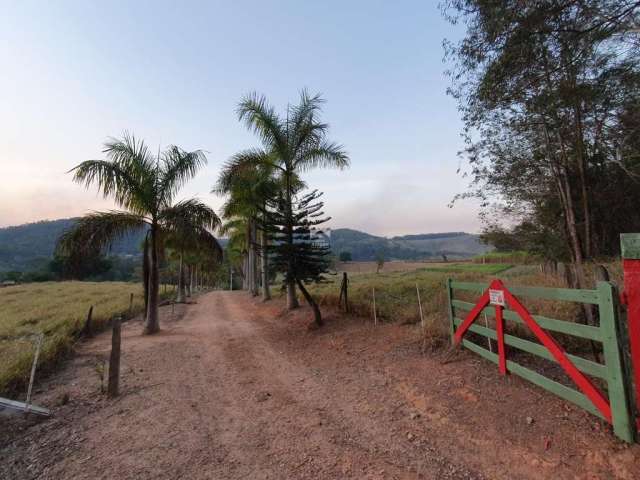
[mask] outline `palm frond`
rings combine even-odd
[[[130,172],[136,172],[144,176],[155,169],[155,163],[154,158],[144,141],[136,139],[135,135],[125,131],[121,139],[110,137],[104,145],[103,153],[114,162]]]
[[[307,90],[303,89],[300,93],[300,103],[289,110],[291,114],[290,125],[292,126],[291,131],[296,132],[300,132],[304,125],[308,123],[313,124],[318,124],[315,120],[315,114],[320,112],[325,101],[319,93],[312,96],[310,96]]]
[[[275,149],[282,153],[287,150],[286,127],[282,123],[275,110],[267,101],[265,96],[253,92],[243,98],[238,106],[237,111],[238,119],[244,122],[249,129],[254,131],[261,139],[267,149]]]
[[[318,145],[305,150],[296,161],[295,166],[298,170],[305,171],[319,167],[332,167],[340,169],[344,169],[348,167],[350,162],[347,153],[343,150],[343,146],[339,144],[325,141],[321,141]]]
[[[197,199],[189,199],[177,203],[170,207],[163,209],[159,216],[159,220],[164,230],[178,232],[182,230],[188,230],[196,227],[214,230],[221,226],[221,220],[212,208]]]
[[[136,178],[116,163],[102,160],[86,160],[69,171],[74,173],[73,181],[85,186],[88,189],[92,184],[96,183],[103,196],[106,197],[112,196],[117,204],[122,207],[136,212],[141,214],[146,212],[145,192],[144,188]]]
[[[247,219],[239,217],[235,217],[228,220],[221,226],[220,231],[220,235],[228,235],[237,233],[241,233],[243,236],[246,231]]]
[[[235,154],[224,164],[217,181],[211,192],[220,195],[229,194],[234,187],[239,183],[247,181],[250,177],[255,176],[258,171],[264,172],[267,169],[276,167],[271,155],[261,149],[256,148],[244,150]]]
[[[147,222],[143,216],[123,211],[93,212],[79,219],[73,227],[62,234],[57,243],[56,250],[60,253],[68,255],[81,255],[85,253],[93,253],[102,252],[111,246],[113,242],[127,234],[143,228]]]
[[[162,155],[163,166],[160,175],[159,197],[169,205],[172,199],[182,186],[190,179],[194,177],[199,169],[208,163],[206,156],[202,150],[196,150],[191,152],[187,152],[176,146],[171,145]]]
[[[195,239],[197,252],[206,257],[211,258],[215,261],[218,262],[222,261],[223,255],[223,250],[215,236],[212,233],[205,229],[200,228],[193,231],[193,235]]]

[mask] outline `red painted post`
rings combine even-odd
[[[623,261],[624,281],[624,291],[622,297],[623,303],[627,305],[627,316],[631,358],[635,387],[636,415],[640,414],[640,234],[630,234],[626,233],[621,235],[621,249]],[[636,419],[636,428],[640,432],[640,417]]]
[[[504,339],[504,328],[503,311],[503,307],[499,305],[495,305],[496,321],[496,330],[498,347],[499,363],[499,370],[502,375],[506,375],[507,371],[506,364],[506,353]]]

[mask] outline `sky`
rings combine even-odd
[[[114,208],[113,204],[90,189],[74,184],[68,171],[83,160],[104,158],[101,152],[104,140],[128,130],[155,149],[175,144],[186,150],[205,149],[209,163],[180,193],[181,198],[196,196],[218,209],[224,200],[210,193],[222,164],[235,152],[258,145],[258,139],[237,120],[235,109],[242,96],[254,91],[265,95],[281,112],[297,101],[300,89],[321,93],[326,100],[322,119],[330,125],[329,138],[344,145],[352,165],[345,171],[326,170],[310,172],[303,176],[310,186],[325,192],[325,213],[333,218],[328,226],[353,228],[379,235],[479,230],[478,203],[468,200],[447,207],[455,194],[465,191],[468,181],[459,174],[462,124],[454,100],[445,94],[449,81],[444,72],[442,40],[459,38],[463,32],[444,21],[434,0],[378,1],[168,1],[68,1],[44,2],[0,0],[0,227],[41,220],[78,216],[93,210]]]

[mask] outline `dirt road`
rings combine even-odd
[[[99,478],[279,479],[552,478],[640,478],[640,448],[626,446],[614,439],[601,422],[518,380],[498,378],[494,369],[468,354],[454,364],[442,365],[435,356],[423,356],[410,326],[386,325],[375,329],[361,321],[329,315],[326,329],[309,332],[306,310],[284,315],[279,301],[264,306],[241,292],[214,292],[202,296],[172,317],[168,308],[163,309],[163,331],[154,337],[141,337],[139,321],[126,324],[123,337],[122,396],[110,401],[99,393],[98,359],[107,355],[110,340],[106,333],[80,347],[78,354],[59,375],[42,384],[36,401],[54,407],[54,418],[33,424],[14,423],[10,432],[0,436],[0,478],[94,479]]]

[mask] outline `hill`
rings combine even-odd
[[[375,260],[378,253],[382,253],[386,260],[409,260],[439,258],[443,255],[453,259],[469,258],[487,252],[493,248],[480,243],[479,236],[463,232],[452,232],[398,236],[386,238],[351,229],[342,228],[331,230],[331,243],[332,249],[335,254],[346,251],[350,252],[354,261],[370,261]]]
[[[25,271],[36,270],[50,260],[53,254],[57,240],[63,232],[74,225],[76,219],[71,218],[51,221],[43,221],[16,226],[0,228],[0,271]],[[110,255],[139,255],[141,251],[141,245],[143,238],[143,230],[138,233],[128,235],[113,244]]]
[[[361,231],[345,228],[332,230],[329,241],[333,252],[337,255],[345,250],[351,252],[354,261],[374,261],[378,252],[382,252],[387,260],[409,260],[439,258],[444,254],[453,259],[471,257],[490,250],[487,246],[480,243],[477,235],[460,232],[453,232],[397,236],[388,238],[372,235]],[[67,229],[73,226],[76,220],[72,218],[49,221],[43,221],[16,226],[0,228],[0,272],[16,271],[33,271],[45,265],[52,257],[57,239]],[[143,235],[142,230],[122,238],[113,245],[109,254],[119,256],[140,255]],[[220,239],[220,243],[224,246],[226,239]]]

